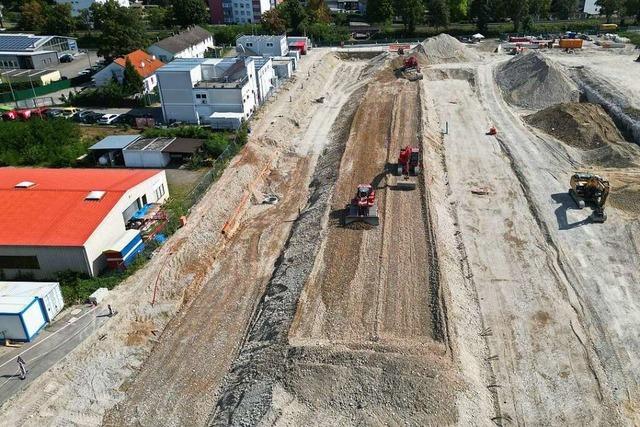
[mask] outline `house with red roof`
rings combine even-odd
[[[165,64],[153,55],[141,50],[137,50],[122,57],[117,58],[110,64],[98,72],[93,77],[93,81],[96,86],[104,86],[114,79],[122,83],[124,76],[124,70],[128,59],[143,79],[144,85],[144,93],[152,92],[157,85],[156,71]]]
[[[5,278],[30,277],[37,279],[55,278],[57,271],[72,270],[96,276],[107,267],[110,254],[120,254],[122,263],[127,265],[144,247],[139,231],[134,229],[127,230],[126,224],[138,212],[153,203],[163,203],[169,197],[165,172],[161,170],[119,169],[61,169],[0,167],[0,275]]]

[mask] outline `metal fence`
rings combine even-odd
[[[7,103],[20,101],[45,95],[62,90],[70,88],[72,82],[69,80],[61,80],[42,86],[35,86],[29,89],[18,90],[11,92],[0,93],[0,103]]]
[[[209,188],[222,174],[228,164],[235,155],[239,152],[242,147],[238,140],[239,132],[236,132],[231,142],[219,156],[215,159],[211,168],[200,180],[196,186],[189,192],[185,198],[186,207],[188,211],[197,203],[198,203]]]

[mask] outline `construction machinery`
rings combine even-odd
[[[357,188],[356,195],[347,206],[345,210],[344,225],[347,225],[356,222],[363,222],[375,226],[379,225],[379,221],[375,191],[371,184],[360,184]]]
[[[569,193],[579,209],[583,208],[588,204],[594,208],[591,218],[594,222],[601,223],[605,222],[607,218],[604,208],[610,191],[610,185],[609,181],[597,175],[589,173],[579,173],[574,174],[571,178]]]
[[[412,81],[421,80],[424,76],[420,73],[420,69],[417,57],[415,56],[409,56],[403,59],[403,65],[399,68],[395,70],[398,76],[402,76]]]
[[[400,150],[395,172],[397,177],[395,184],[396,188],[401,189],[412,190],[416,188],[417,182],[416,177],[420,174],[421,166],[420,152],[418,147],[407,146]]]

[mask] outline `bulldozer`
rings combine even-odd
[[[403,65],[395,70],[396,76],[399,77],[403,77],[411,81],[422,80],[423,76],[420,69],[417,57],[413,56],[409,56],[403,59]]]
[[[395,185],[392,183],[397,189],[408,190],[416,189],[417,181],[416,177],[420,174],[421,168],[421,161],[419,148],[407,146],[402,149],[401,148],[394,173],[396,176]]]
[[[375,191],[371,184],[360,184],[357,188],[355,197],[351,201],[346,207],[345,211],[344,222],[343,220],[345,226],[355,222],[363,222],[375,226],[379,225],[379,221]]]
[[[598,223],[604,223],[607,219],[607,215],[604,209],[610,190],[610,185],[609,181],[597,175],[589,173],[581,173],[579,172],[572,175],[570,182],[570,186],[569,193],[579,209],[583,209],[588,204],[593,207],[593,212],[591,216],[592,221]]]

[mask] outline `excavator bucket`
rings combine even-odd
[[[355,222],[361,222],[369,224],[373,226],[379,226],[379,219],[377,209],[377,203],[367,209],[366,213],[361,213],[358,207],[354,205],[350,204],[346,206],[345,212],[344,223],[345,226]]]
[[[395,187],[400,190],[414,190],[417,186],[416,177],[414,176],[401,176],[397,178]]]

